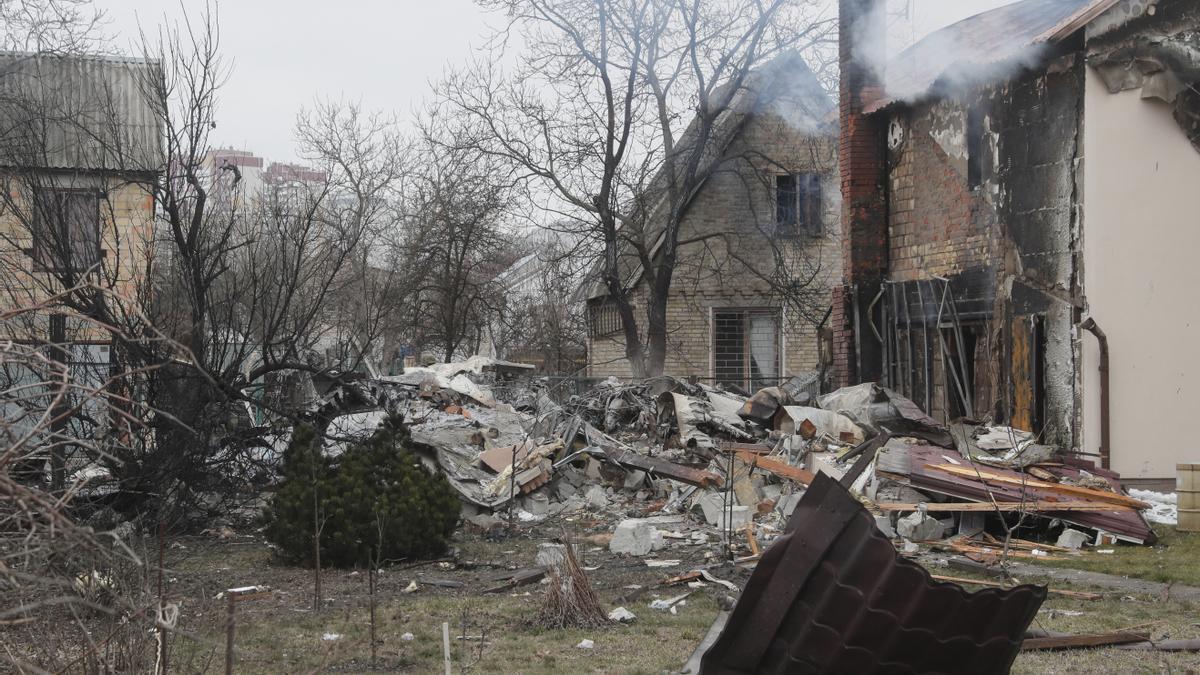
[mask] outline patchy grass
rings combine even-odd
[[[555,673],[566,672],[657,673],[679,669],[706,633],[725,589],[712,585],[695,591],[674,615],[647,606],[656,597],[671,597],[688,591],[684,587],[657,587],[658,581],[704,562],[705,547],[672,548],[670,557],[685,558],[677,567],[650,569],[639,559],[614,556],[601,547],[581,545],[584,563],[596,568],[588,574],[605,610],[621,605],[638,614],[636,623],[585,630],[550,631],[529,624],[544,598],[544,586],[533,584],[499,596],[482,594],[502,568],[530,567],[542,536],[532,533],[496,541],[470,536],[457,538],[458,564],[400,564],[386,569],[377,579],[377,671],[400,672],[440,672],[443,667],[441,624],[449,621],[455,672]],[[317,672],[371,672],[366,571],[326,570],[323,577],[325,603],[319,614],[312,609],[312,570],[280,564],[262,542],[247,536],[237,540],[180,539],[168,551],[167,599],[182,603],[178,629],[171,641],[171,667],[178,672],[215,673],[224,670],[225,603],[214,598],[219,591],[236,585],[267,584],[273,588],[271,596],[237,606],[235,673]],[[1200,638],[1200,603],[1106,591],[1102,601],[1090,601],[1050,595],[1034,625],[1050,631],[1091,632],[1142,627],[1158,638]],[[1024,652],[1017,658],[1014,673],[1200,671],[1200,654],[1132,652],[1108,648],[1060,652]],[[0,631],[0,644],[15,647],[39,663],[38,636],[51,634],[54,621]],[[1071,559],[1075,566],[1093,562],[1097,571],[1134,570],[1137,556],[1145,558],[1153,550],[1122,547],[1119,554]],[[1169,565],[1196,545],[1196,538],[1164,533],[1162,565]],[[403,592],[413,580],[460,581],[461,588],[421,585],[415,593]],[[724,568],[717,575],[744,585],[746,573]],[[81,643],[76,631],[54,640],[65,648]],[[1053,582],[1058,589],[1093,590],[1087,586]],[[575,647],[585,637],[596,644],[590,651]],[[972,573],[955,570],[952,575],[970,577]],[[148,635],[142,649],[154,649]],[[87,627],[98,635],[100,626]]]
[[[1154,526],[1159,539],[1153,547],[1123,544],[1103,548],[1114,548],[1113,554],[1100,554],[1091,549],[1082,555],[1059,561],[1029,561],[1043,565],[1076,569],[1136,578],[1165,583],[1176,583],[1200,587],[1200,533],[1177,532],[1172,526]]]
[[[436,673],[443,668],[442,622],[450,622],[452,658],[456,672],[517,672],[529,674],[594,671],[628,673],[658,673],[679,668],[702,638],[717,613],[716,601],[704,594],[692,595],[676,615],[648,608],[648,600],[630,607],[639,617],[632,625],[616,624],[596,629],[551,631],[527,624],[541,600],[539,588],[509,596],[393,596],[377,607],[378,669]],[[317,615],[310,610],[292,607],[285,611],[270,600],[263,607],[246,606],[239,611],[236,672],[247,673],[308,672],[314,671],[353,672],[370,670],[369,609],[364,605],[346,609],[328,609]],[[210,625],[200,641],[183,642],[175,654],[186,662],[198,661],[189,651],[206,651],[224,639],[221,625]],[[576,647],[585,637],[596,644],[590,651]],[[339,634],[337,640],[322,640],[323,634]],[[215,666],[219,665],[224,651],[218,648]],[[413,640],[403,641],[401,635],[412,632]]]
[[[1153,596],[1124,594],[1114,591],[1054,580],[1050,587],[1063,590],[1100,592],[1102,600],[1088,600],[1052,594],[1048,595],[1030,627],[1053,632],[1078,633],[1096,633],[1123,630],[1149,631],[1152,639],[1177,639],[1200,638],[1200,603],[1174,600],[1165,601]],[[1137,673],[1194,672],[1200,669],[1200,654],[1180,652],[1171,653],[1121,650],[1110,648],[1020,652],[1014,664],[1012,673]],[[972,572],[955,570],[954,575],[965,578],[988,579]],[[970,590],[977,590],[978,586],[966,586]],[[1041,583],[1036,579],[1030,579],[1029,583]]]
[[[1109,592],[1103,600],[1091,601],[1049,596],[1032,625],[1053,632],[1090,633],[1130,629],[1150,632],[1152,639],[1180,639],[1200,637],[1200,607],[1194,603],[1175,601],[1166,602],[1145,596],[1123,596]],[[1081,650],[1022,652],[1014,664],[1012,673],[1139,673],[1194,672],[1200,668],[1200,654],[1181,652],[1149,652],[1104,648]]]

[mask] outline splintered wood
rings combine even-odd
[[[945,464],[928,464],[928,468],[949,474],[987,482],[1027,487],[1056,493],[1077,496],[1088,500],[1104,502],[1141,510],[1150,508],[1150,504],[1118,493],[1057,483],[1052,483],[1031,478],[1016,477],[975,468]]]

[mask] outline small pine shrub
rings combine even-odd
[[[425,467],[412,449],[407,428],[399,420],[388,420],[365,442],[351,446],[339,458],[325,458],[319,437],[310,427],[298,426],[284,455],[283,480],[266,514],[268,538],[280,547],[288,560],[313,565],[314,495],[321,527],[320,541],[322,565],[344,567],[369,565],[376,550],[379,560],[426,558],[444,553],[459,516],[459,502],[444,476]]]

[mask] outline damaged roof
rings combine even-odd
[[[754,673],[927,673],[934,672],[1007,673],[1019,649],[1023,635],[1046,596],[1046,588],[1027,584],[1004,590],[993,588],[970,593],[956,585],[935,581],[923,567],[900,557],[855,496],[822,472],[804,495],[787,526],[787,532],[764,555],[736,605],[724,631],[702,659],[703,675],[736,675]]]
[[[754,115],[786,109],[788,115],[805,120],[832,136],[831,128],[822,126],[836,106],[799,52],[792,50],[781,54],[748,74],[724,111],[715,119],[708,145],[702,152],[700,175],[727,159],[726,151]],[[618,266],[623,284],[628,288],[635,287],[645,272],[631,240],[639,240],[647,247],[650,258],[656,256],[664,240],[663,210],[667,205],[665,196],[672,179],[663,167],[654,175],[640,197],[653,204],[646,223],[618,224]],[[604,261],[601,257],[588,273],[573,301],[585,301],[609,296],[609,290],[603,278]],[[680,136],[674,153],[683,161],[696,145],[698,119],[693,118]],[[706,180],[701,180],[685,199],[684,209],[703,188]],[[721,98],[731,83],[718,88],[714,98]]]
[[[1065,39],[1116,4],[1119,0],[1023,0],[972,16],[933,32],[903,51],[886,65],[885,95],[864,106],[867,113],[874,112],[901,100],[915,100],[937,94],[938,85],[984,80],[1003,74],[1008,67],[1033,65],[1044,51],[1039,48]]]

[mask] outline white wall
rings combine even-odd
[[[1177,462],[1200,462],[1200,438],[1194,428],[1200,420],[1200,157],[1171,116],[1170,106],[1156,99],[1141,100],[1139,89],[1110,95],[1099,77],[1088,67],[1085,91],[1083,262],[1087,312],[1109,336],[1111,367],[1110,376],[1112,467],[1126,478],[1172,478]],[[1083,451],[1097,452],[1099,445],[1099,381],[1097,340],[1085,333],[1083,341]]]

